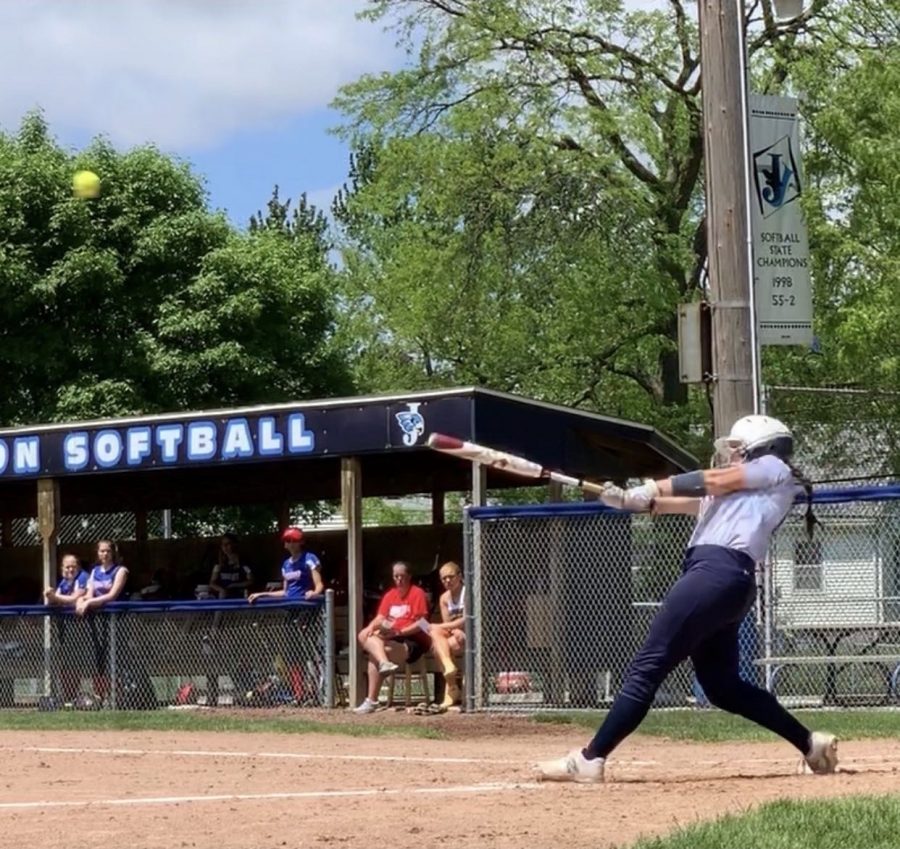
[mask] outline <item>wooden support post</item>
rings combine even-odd
[[[58,534],[60,518],[60,497],[58,481],[54,479],[38,479],[37,484],[37,496],[38,528],[42,541],[43,589],[56,585],[58,552]],[[52,641],[51,621],[49,616],[44,616],[43,646],[44,652],[43,687],[43,695],[47,696],[51,695],[51,665]]]
[[[43,587],[55,586],[57,574],[57,540],[60,515],[60,501],[58,481],[54,479],[39,479],[37,483],[38,487],[37,505],[38,509],[38,528],[42,543]]]
[[[432,521],[432,525],[441,525],[445,523],[445,492],[442,490],[434,490],[431,495]]]
[[[471,462],[472,474],[471,505],[477,507],[486,505],[487,495],[487,486],[486,482],[487,472],[487,467],[480,463],[476,462]]]
[[[746,117],[744,113],[745,84],[742,58],[744,54],[743,4],[737,0],[702,0],[699,4],[701,57],[709,285],[711,308],[714,382],[713,387],[714,430],[716,436],[727,434],[735,419],[754,412],[756,392],[754,377],[755,335],[752,331],[752,282],[750,278],[748,213],[746,200],[747,178]]]
[[[349,665],[348,696],[352,707],[364,701],[366,688],[365,673],[366,665],[356,637],[363,626],[363,591],[362,498],[362,478],[360,460],[354,456],[341,459],[341,486],[342,514],[347,526],[347,566]]]

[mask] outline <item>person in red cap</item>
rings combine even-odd
[[[253,593],[247,598],[250,603],[267,598],[274,599],[309,600],[321,597],[324,591],[324,583],[321,576],[321,565],[318,557],[314,554],[304,550],[304,532],[298,527],[288,527],[282,534],[282,540],[289,556],[284,560],[281,569],[283,580],[283,588],[279,590]]]

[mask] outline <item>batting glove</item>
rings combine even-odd
[[[632,512],[647,512],[651,509],[653,500],[658,496],[658,487],[654,481],[648,480],[642,485],[625,490],[611,483],[604,484],[603,491],[600,496],[600,500],[609,507]]]

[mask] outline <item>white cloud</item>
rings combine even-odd
[[[365,0],[66,0],[1,0],[0,13],[0,77],[3,81],[0,127],[14,129],[25,112],[40,106],[52,125],[107,136],[116,144],[130,145],[152,140],[165,149],[194,150],[214,145],[238,129],[257,128],[328,104],[340,86],[367,71],[377,72],[398,62],[392,39],[375,24],[354,19]]]

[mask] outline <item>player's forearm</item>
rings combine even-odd
[[[670,514],[697,515],[701,499],[690,497],[663,496],[655,499],[653,503],[652,512],[655,514]]]
[[[97,596],[87,601],[85,604],[86,609],[98,608],[102,607],[111,602],[116,600],[117,596],[114,592],[110,592],[101,596]]]
[[[73,604],[82,596],[75,594],[67,595],[67,594],[54,593],[53,598],[53,603],[61,605]]]
[[[724,468],[699,470],[675,475],[655,482],[658,497],[701,497],[705,495],[721,496],[749,488],[744,466],[736,465]]]

